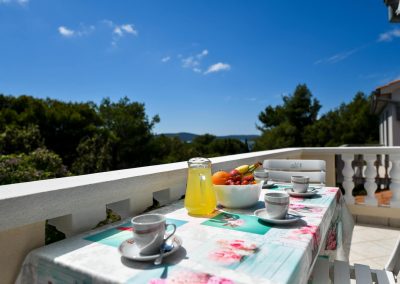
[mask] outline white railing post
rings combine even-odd
[[[392,208],[393,207],[400,207],[400,154],[390,154],[390,158],[392,165],[392,167],[389,174],[391,178],[390,189],[392,193],[392,198],[390,203]]]
[[[342,184],[345,191],[345,196],[346,203],[350,204],[354,204],[354,198],[352,194],[352,191],[354,187],[353,177],[354,175],[354,171],[352,167],[352,162],[354,159],[354,154],[342,154],[341,157],[344,163],[344,167],[342,171],[343,177],[343,182]]]
[[[367,164],[365,172],[365,179],[364,188],[365,188],[367,192],[367,196],[365,199],[365,203],[369,205],[372,205],[377,206],[377,201],[374,194],[377,187],[375,180],[377,174],[376,169],[374,164],[376,160],[376,155],[372,154],[365,154],[364,156],[364,160],[365,160]]]

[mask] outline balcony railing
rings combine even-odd
[[[33,249],[44,245],[45,229],[46,220],[68,237],[93,228],[102,220],[106,219],[106,208],[111,209],[123,218],[141,213],[147,208],[153,205],[153,197],[162,205],[180,199],[185,193],[187,169],[186,162],[175,163],[71,177],[0,186],[0,268],[0,274],[5,283],[13,282],[23,260],[27,253]],[[335,186],[339,184],[344,188],[346,202],[355,217],[373,219],[387,225],[400,226],[400,147],[326,147],[324,148],[292,148],[257,152],[212,158],[213,170],[228,170],[243,164],[249,164],[267,159],[321,159],[327,162],[326,186]],[[390,200],[382,200],[382,194],[374,195],[382,179],[389,185]],[[363,198],[354,198],[352,189],[361,182],[366,194]],[[355,204],[357,200],[360,204]]]

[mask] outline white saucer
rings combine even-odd
[[[318,193],[317,188],[313,187],[309,187],[307,191],[303,193],[301,193],[293,191],[291,187],[287,188],[285,188],[285,190],[290,196],[297,197],[309,197],[314,195]]]
[[[269,218],[265,208],[261,209],[259,209],[254,212],[254,215],[258,217],[260,219],[266,222],[276,224],[287,224],[295,222],[302,218],[299,216],[294,215],[290,214],[287,214],[285,219],[277,219]]]
[[[133,238],[130,238],[121,243],[121,244],[118,249],[121,255],[126,258],[138,261],[150,261],[156,259],[159,255],[159,253],[152,255],[141,255],[138,248],[135,243],[134,244]],[[168,244],[173,246],[173,247],[170,251],[166,252],[164,252],[163,256],[165,257],[177,251],[182,245],[182,240],[179,236],[175,235],[171,238],[171,239],[167,241]]]

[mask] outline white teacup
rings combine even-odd
[[[291,179],[293,190],[294,191],[298,193],[303,193],[307,192],[309,185],[309,177],[305,176],[292,176]]]
[[[135,217],[131,219],[133,230],[133,239],[140,251],[140,254],[145,255],[151,255],[159,253],[161,247],[163,243],[169,239],[175,232],[176,228],[175,224],[167,224],[165,216],[158,214],[143,214]],[[173,226],[173,231],[169,235],[165,237],[165,233],[168,226]]]
[[[274,219],[284,219],[286,216],[288,211],[289,205],[289,194],[285,192],[280,192],[276,191],[278,192],[270,192],[266,193],[264,197],[266,210],[268,217]]]
[[[267,184],[268,178],[269,177],[269,173],[262,168],[263,169],[257,169],[253,172],[254,178],[257,181],[264,181],[266,185]]]

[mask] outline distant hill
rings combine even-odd
[[[181,132],[177,133],[162,133],[162,135],[164,135],[168,137],[177,137],[182,141],[186,142],[191,141],[196,137],[198,136],[198,135],[190,133],[184,132]]]
[[[188,142],[192,141],[195,137],[199,136],[199,135],[191,133],[184,132],[181,132],[177,133],[165,133],[161,134],[164,135],[168,137],[177,137],[182,141]],[[233,139],[237,139],[243,142],[247,139],[249,141],[253,141],[254,139],[260,137],[257,135],[227,135],[225,136],[217,136],[217,138],[222,139],[227,139],[229,138]]]

